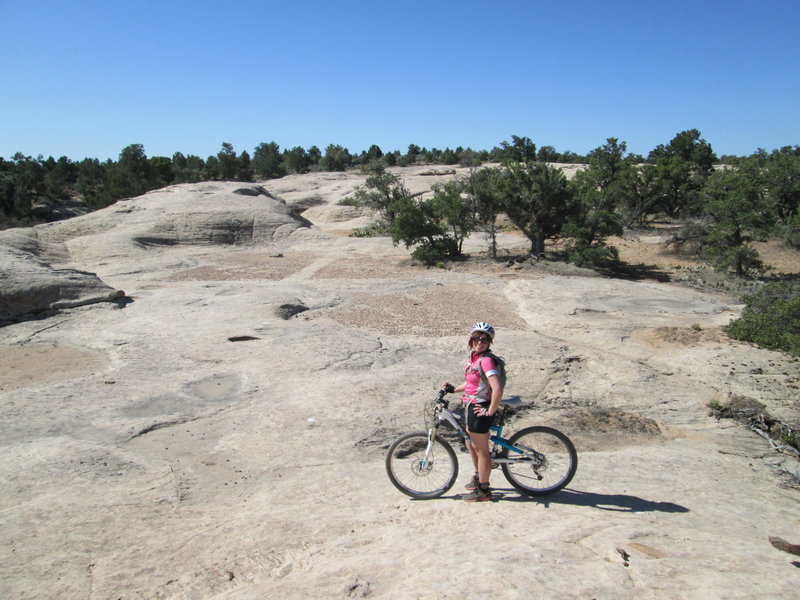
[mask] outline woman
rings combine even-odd
[[[470,352],[465,369],[465,382],[457,387],[445,384],[446,389],[456,392],[463,392],[462,400],[465,404],[465,412],[467,416],[467,430],[470,435],[471,442],[468,446],[475,470],[472,481],[466,486],[470,493],[463,498],[467,501],[489,501],[493,500],[489,485],[489,479],[492,466],[489,447],[489,429],[500,406],[503,391],[495,360],[490,353],[490,348],[495,332],[491,324],[484,322],[479,322],[472,326],[468,344]]]

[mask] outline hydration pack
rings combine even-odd
[[[487,356],[493,358],[495,362],[498,377],[502,388],[505,389],[507,379],[506,368],[506,364],[504,359],[489,351],[484,353],[478,361],[478,370],[481,378],[488,383],[488,378],[483,371],[482,362],[482,358]]]

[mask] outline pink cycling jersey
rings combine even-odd
[[[498,374],[495,361],[491,356],[480,355],[473,352],[470,356],[465,367],[465,383],[464,394],[462,401],[468,403],[484,403],[490,401],[491,395],[491,389],[488,384],[488,376]],[[479,359],[481,362],[481,366],[487,379],[481,377],[478,365]]]

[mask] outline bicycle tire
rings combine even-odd
[[[529,459],[523,459],[514,463],[501,463],[503,474],[512,486],[523,493],[536,496],[552,494],[568,485],[576,473],[578,461],[577,452],[573,444],[566,435],[555,429],[544,426],[533,426],[520,430],[509,439],[509,444],[516,447],[522,447],[523,452],[530,454],[526,449],[533,449],[544,456],[543,463],[535,464]],[[505,450],[502,458],[512,458],[516,453]]]
[[[393,442],[389,448],[385,461],[386,470],[391,483],[403,493],[418,499],[434,499],[446,493],[454,484],[458,475],[458,462],[455,452],[450,444],[439,437],[435,439],[432,453],[428,464],[423,466],[422,461],[428,441],[428,432],[416,431],[405,434]]]

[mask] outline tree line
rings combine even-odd
[[[341,145],[330,144],[323,151],[315,145],[307,149],[299,146],[282,150],[276,142],[260,143],[251,153],[244,151],[238,154],[230,143],[223,143],[219,152],[206,158],[175,152],[171,158],[160,156],[148,157],[142,144],[131,144],[121,151],[118,160],[101,161],[95,158],[74,161],[65,156],[55,159],[51,156],[45,159],[40,155],[36,158],[17,153],[7,160],[0,156],[0,228],[36,223],[36,203],[56,202],[75,197],[81,198],[87,208],[93,210],[105,207],[120,199],[140,195],[148,191],[174,184],[216,180],[252,181],[277,178],[294,173],[302,174],[314,171],[343,171],[380,159],[386,166],[405,166],[422,163],[470,166],[493,160],[494,151],[475,151],[469,148],[428,149],[411,143],[404,154],[398,150],[385,153],[376,144],[359,153],[352,153]],[[540,149],[541,160],[558,161],[577,161],[582,158],[571,152],[559,153],[551,146]]]

